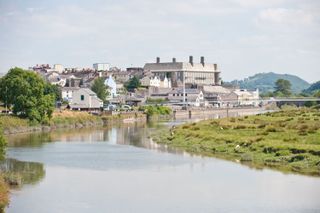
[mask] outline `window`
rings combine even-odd
[[[84,101],[84,95],[81,95],[81,101]]]

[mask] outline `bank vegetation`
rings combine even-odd
[[[189,123],[177,127],[173,127],[165,134],[162,132],[153,137],[157,143],[163,143],[173,147],[187,151],[191,153],[217,157],[243,163],[256,168],[261,168],[266,167],[273,168],[287,172],[293,172],[310,175],[320,176],[320,113],[319,109],[302,108],[304,109],[289,109],[276,112],[250,116],[226,118],[202,121],[197,123]]]

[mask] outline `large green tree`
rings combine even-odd
[[[104,79],[100,77],[96,79],[95,79],[91,88],[97,95],[102,101],[105,101],[108,94],[106,88],[105,84],[104,83]]]
[[[51,118],[52,113],[54,109],[55,94],[48,91],[46,93],[45,88],[48,87],[46,82],[36,73],[18,68],[14,68],[9,70],[9,71],[4,77],[0,79],[0,100],[6,105],[13,109],[13,113],[21,117],[29,118],[31,120],[41,122]]]
[[[141,83],[139,79],[135,76],[134,77],[129,80],[129,81],[124,84],[126,85],[124,85],[127,90],[129,91],[133,91],[135,89],[140,87],[141,85]]]
[[[275,83],[275,89],[274,93],[277,95],[279,95],[290,96],[291,94],[291,85],[290,81],[283,79],[278,79]]]

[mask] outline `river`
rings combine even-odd
[[[65,212],[182,212],[308,212],[320,212],[320,178],[284,173],[267,169],[258,170],[236,163],[218,159],[191,155],[152,143],[148,137],[148,133],[167,124],[144,124],[135,123],[112,127],[58,131],[47,133],[22,134],[9,137],[9,146],[6,156],[26,163],[27,172],[32,172],[31,164],[38,169],[33,174],[38,179],[27,183],[20,189],[13,190],[11,194],[11,202],[6,212],[54,213]]]

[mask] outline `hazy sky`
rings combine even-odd
[[[115,66],[124,68],[128,66],[143,66],[145,62],[153,62],[157,56],[161,57],[161,61],[171,61],[171,57],[176,57],[178,61],[187,61],[189,55],[193,55],[195,60],[199,60],[200,56],[205,56],[207,62],[218,63],[222,71],[222,80],[230,80],[243,78],[258,72],[270,72],[295,74],[312,83],[320,78],[320,0],[156,0],[67,0],[57,0],[53,1],[45,0],[0,0],[0,72],[6,72],[11,66],[20,66],[26,68],[33,65],[43,63],[53,64],[60,63],[67,67],[91,67],[94,62],[108,62]]]

